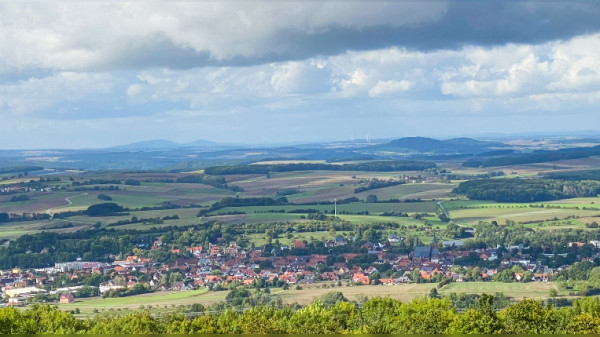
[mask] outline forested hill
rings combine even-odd
[[[444,153],[448,154],[457,153],[469,153],[471,154],[484,152],[493,147],[504,146],[503,144],[476,140],[469,138],[456,138],[445,140],[440,140],[423,137],[405,137],[383,144],[376,146],[377,149],[382,150],[389,150],[404,151],[420,153]]]
[[[596,147],[574,148],[564,149],[553,151],[537,151],[530,153],[522,153],[500,157],[481,159],[471,159],[464,162],[462,166],[469,167],[487,167],[502,166],[522,164],[540,163],[544,162],[557,161],[569,159],[577,159],[600,155],[600,146],[594,146]]]
[[[436,163],[423,161],[410,161],[399,160],[395,161],[375,161],[360,163],[346,164],[304,163],[276,164],[270,165],[263,165],[259,164],[255,165],[221,166],[210,167],[204,170],[205,173],[211,175],[246,174],[266,174],[272,172],[307,171],[316,170],[343,171],[381,171],[385,172],[390,171],[421,171],[430,168],[436,167]]]
[[[577,197],[592,197],[600,194],[600,182],[594,181],[566,181],[550,179],[482,179],[467,181],[462,183],[452,191],[455,193],[462,194],[473,200],[491,200],[499,202],[530,202],[554,200]]]

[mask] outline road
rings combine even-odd
[[[88,193],[83,193],[78,195],[67,197],[66,196],[65,201],[68,203],[65,205],[59,207],[66,207],[71,205],[74,203],[69,199],[76,197],[88,195]],[[50,208],[48,209],[47,210],[47,214],[50,215],[51,215],[51,213],[54,208]]]
[[[438,201],[437,204],[440,208],[446,217],[446,218],[450,219],[449,215],[445,209],[442,204],[442,201]]]

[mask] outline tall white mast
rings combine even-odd
[[[334,199],[334,216],[337,217],[337,199]]]

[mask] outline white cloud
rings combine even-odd
[[[379,80],[375,86],[370,89],[368,93],[370,97],[376,97],[384,95],[398,93],[402,92],[407,91],[413,86],[409,81],[404,80],[398,81],[391,80],[383,81]]]
[[[9,47],[0,49],[0,73],[11,71],[15,69],[38,68],[65,70],[116,69],[123,67],[142,67],[158,63],[168,64],[177,67],[181,57],[206,57],[213,60],[227,60],[235,58],[258,58],[296,53],[307,47],[298,44],[292,37],[308,37],[337,28],[360,30],[367,27],[417,25],[438,20],[446,13],[446,3],[343,3],[335,2],[271,3],[265,4],[253,2],[147,3],[142,2],[126,3],[50,3],[30,4],[20,3],[0,3],[0,45]]]
[[[76,105],[87,100],[93,100],[95,96],[109,93],[113,87],[115,79],[112,75],[105,73],[91,73],[62,72],[43,78],[33,78],[15,83],[0,85],[0,106],[5,114],[25,114],[45,112],[49,108],[59,104],[63,107],[53,110],[57,117],[61,119],[61,115],[77,116]]]
[[[250,128],[283,128],[291,124],[294,128],[311,130],[311,121],[322,118],[325,123],[336,123],[340,120],[357,135],[369,125],[376,131],[378,125],[390,135],[395,128],[417,132],[420,125],[453,121],[468,122],[469,118],[478,120],[468,125],[477,130],[499,128],[503,123],[485,125],[484,119],[513,118],[503,126],[526,128],[528,124],[561,119],[561,123],[569,122],[568,116],[576,112],[594,120],[600,100],[600,35],[587,35],[564,41],[555,41],[533,45],[510,44],[493,48],[471,46],[456,50],[412,51],[393,47],[367,51],[350,51],[337,55],[245,66],[196,67],[188,69],[152,68],[137,70],[96,72],[86,71],[55,71],[14,81],[8,80],[0,82],[0,114],[4,124],[22,128],[23,132],[43,134],[40,130],[52,123],[56,131],[60,122],[92,130],[100,136],[102,129],[113,134],[127,131],[127,123],[140,123],[130,137],[151,133],[166,139],[169,131],[191,139],[197,130],[218,138],[230,126],[235,127],[239,135],[250,134]],[[253,132],[254,137],[268,137],[258,132]],[[120,121],[112,129],[110,120]],[[463,126],[448,124],[457,130]],[[173,25],[168,20],[160,24]],[[286,137],[282,130],[278,137]]]
[[[464,50],[464,59],[467,63],[458,67],[451,67],[440,74],[441,90],[442,94],[458,97],[514,97],[552,93],[595,90],[600,84],[600,35],[589,35],[580,37],[567,41],[556,41],[534,46],[509,45],[490,49],[472,47]]]

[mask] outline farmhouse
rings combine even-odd
[[[66,304],[74,302],[74,296],[70,293],[65,293],[60,295],[59,302],[62,304]]]

